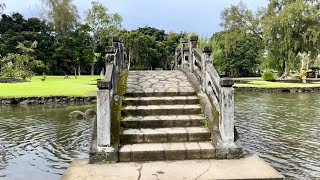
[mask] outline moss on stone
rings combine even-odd
[[[112,108],[111,115],[111,142],[112,146],[117,147],[119,144],[120,124],[121,118],[121,113],[122,105],[123,101],[121,97],[125,94],[127,85],[125,84],[127,83],[128,71],[122,71],[119,75],[116,92],[120,97],[118,101],[116,102],[113,97],[111,104],[111,110]]]

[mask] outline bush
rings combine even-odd
[[[269,71],[265,72],[264,72],[262,76],[262,79],[265,81],[271,81],[275,79],[273,78],[275,78],[273,73]]]

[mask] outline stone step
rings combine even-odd
[[[201,114],[201,106],[199,105],[149,105],[147,106],[127,106],[122,109],[122,116],[141,116],[160,115],[177,115],[184,114],[182,115],[195,114]]]
[[[199,98],[196,96],[177,96],[169,97],[163,96],[165,97],[126,97],[124,101],[124,105],[167,105],[186,104],[199,104]]]
[[[203,126],[205,118],[201,115],[171,115],[167,116],[129,116],[124,118],[121,122],[121,126],[125,128],[154,128],[175,127],[192,127]]]
[[[206,141],[210,141],[211,137],[211,133],[207,127],[191,127],[183,128],[179,127],[181,128],[165,128],[147,129],[141,128],[143,129],[128,129],[123,131],[120,135],[120,140],[121,144],[147,143],[173,142],[185,142]]]
[[[175,160],[198,159],[211,159],[215,158],[215,149],[211,142],[183,142],[179,143],[165,143],[143,144],[139,144],[125,145],[120,148],[119,154],[119,158],[120,162],[141,161],[148,161],[171,160]]]
[[[158,89],[146,90],[147,91],[137,90],[133,90],[127,89],[127,90],[125,94],[126,97],[152,97],[159,96],[157,97],[170,96],[168,97],[175,96],[195,96],[197,92],[192,89],[183,90],[183,89],[178,91],[174,90],[173,91],[167,90],[161,91],[163,90]]]

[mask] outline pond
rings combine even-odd
[[[70,106],[65,106],[59,105],[57,106],[0,106],[0,179],[44,179],[48,180],[59,179],[65,170],[74,159],[83,158],[88,158],[92,130],[93,124],[92,120],[69,120],[68,116],[69,112],[76,110],[84,111],[90,108],[94,108],[94,105]]]
[[[320,93],[272,93],[240,92],[235,95],[236,105],[236,124],[245,150],[257,154],[278,170],[289,178],[298,179],[320,179],[320,113],[319,109],[320,105]],[[58,179],[73,160],[81,158],[88,158],[88,155],[93,124],[92,120],[68,120],[68,113],[74,110],[79,110],[84,111],[90,108],[94,108],[94,105],[85,105],[77,106],[69,105],[65,106],[0,106],[0,179]]]
[[[250,92],[244,93],[236,93],[236,124],[244,146],[244,149],[250,152],[255,153],[271,164],[275,168],[282,173],[289,179],[320,179],[320,93],[264,93]]]

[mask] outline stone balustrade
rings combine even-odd
[[[96,130],[93,137],[90,155],[90,159],[91,163],[94,163],[106,161],[117,161],[117,147],[113,147],[113,145],[111,142],[111,131],[112,127],[111,118],[112,104],[112,100],[118,97],[116,93],[117,89],[118,74],[122,71],[129,68],[123,43],[120,38],[113,38],[113,46],[106,46],[105,67],[105,78],[97,82],[98,89],[97,94],[97,115]]]
[[[229,149],[223,154],[226,156],[230,156],[230,151],[234,150],[238,152],[241,148],[235,143],[234,112],[234,90],[233,86],[234,82],[229,78],[221,78],[213,66],[212,47],[208,46],[204,47],[201,51],[198,47],[198,37],[193,35],[190,39],[190,44],[185,40],[182,41],[182,48],[176,48],[175,68],[177,69],[182,68],[187,71],[192,73],[197,79],[201,87],[201,91],[205,93],[209,99],[212,105],[219,115],[219,120],[218,129],[219,127],[220,140],[217,140],[217,149]],[[239,157],[236,154],[235,157]]]

